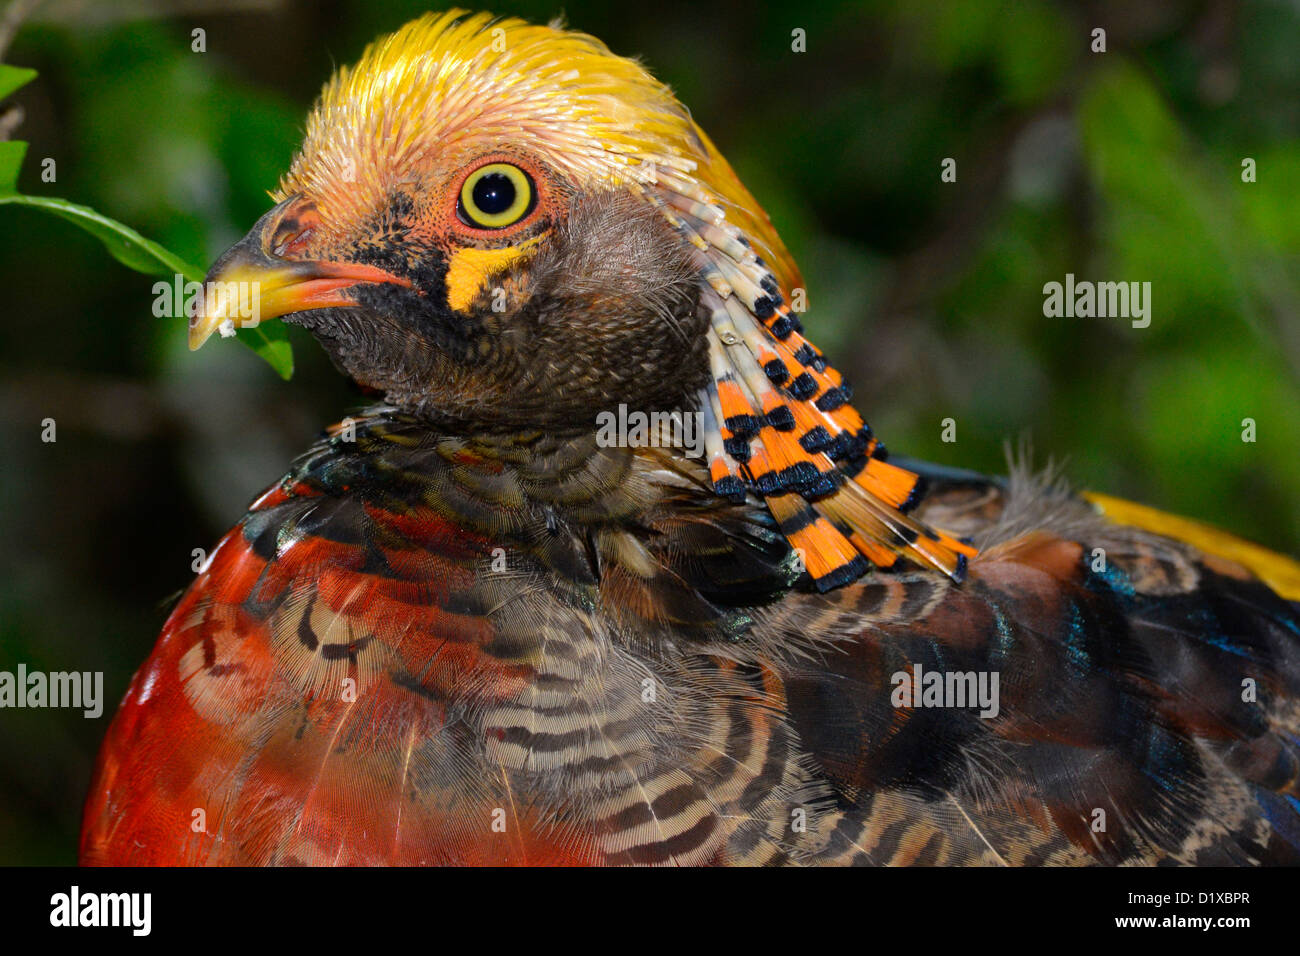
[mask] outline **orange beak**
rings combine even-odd
[[[267,251],[274,231],[291,199],[277,206],[261,219],[249,234],[224,253],[206,276],[202,308],[189,322],[189,348],[196,351],[217,329],[229,335],[237,328],[256,326],[260,321],[307,310],[356,305],[355,301],[343,293],[360,283],[389,283],[410,288],[411,282],[376,267],[347,262],[291,260],[276,256]]]

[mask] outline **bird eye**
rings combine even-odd
[[[460,191],[457,213],[466,224],[485,229],[502,229],[517,223],[531,211],[535,203],[535,190],[531,179],[522,169],[506,163],[491,163],[476,170],[467,177]]]

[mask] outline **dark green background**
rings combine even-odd
[[[1004,440],[1030,436],[1039,459],[1066,459],[1074,481],[1196,516],[1293,553],[1300,550],[1300,148],[1300,13],[1286,2],[975,2],[667,5],[566,0],[569,24],[604,38],[617,53],[638,54],[677,90],[770,213],[808,278],[810,335],[855,382],[858,405],[892,449],[972,468],[1002,470]],[[318,431],[360,400],[295,329],[299,374],[286,385],[246,349],[220,340],[190,355],[180,323],[152,318],[152,279],[126,271],[70,224],[9,206],[0,212],[0,669],[103,670],[108,708],[98,722],[67,711],[0,711],[0,863],[71,863],[90,764],[112,709],[190,575],[191,549],[210,546]],[[209,262],[256,220],[295,146],[309,102],[336,64],[357,58],[365,42],[427,8],[419,2],[254,3],[244,14],[205,13],[172,17],[166,3],[51,3],[27,22],[6,60],[42,71],[15,99],[27,112],[18,136],[32,141],[21,189],[92,204],[197,262]],[[1153,324],[1140,331],[1117,319],[1045,319],[1041,286],[1065,277],[1152,282]],[[496,3],[495,10],[548,20],[558,3]],[[1109,52],[1089,52],[1090,29],[1107,28]],[[942,158],[957,158],[958,182],[940,183]],[[1242,158],[1258,161],[1258,183],[1241,182]],[[55,418],[58,442],[41,443],[40,421]],[[40,161],[56,159],[57,183],[40,182]],[[193,28],[206,29],[207,53],[190,52]],[[941,420],[956,419],[957,443],[940,441]],[[807,53],[791,52],[792,29],[807,30]],[[1245,417],[1257,421],[1257,443],[1240,440]]]

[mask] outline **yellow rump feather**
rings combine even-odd
[[[1185,542],[1208,554],[1233,561],[1247,568],[1280,595],[1289,600],[1300,600],[1300,562],[1208,524],[1163,512],[1153,508],[1099,493],[1085,492],[1083,496],[1097,506],[1107,518],[1119,524],[1136,527]]]

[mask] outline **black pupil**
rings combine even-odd
[[[516,188],[512,181],[505,174],[494,172],[485,175],[476,182],[472,190],[473,202],[480,211],[488,215],[496,215],[504,212],[512,206],[516,198]]]

